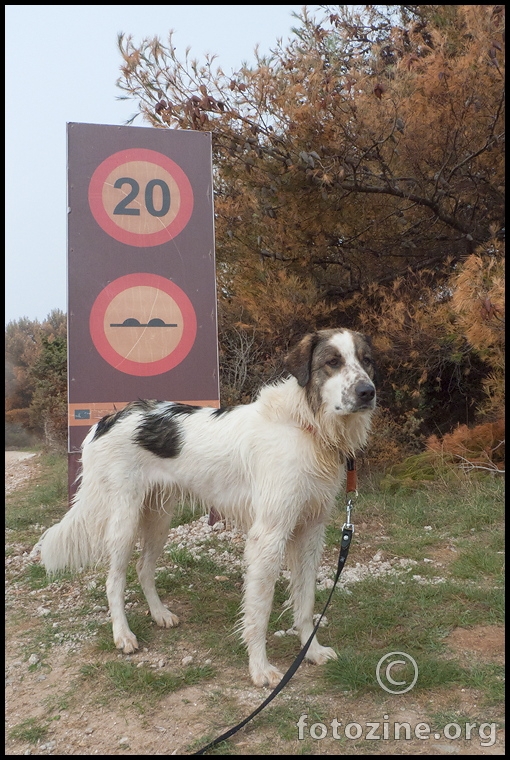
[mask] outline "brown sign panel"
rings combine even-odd
[[[68,352],[69,453],[77,453],[89,428],[101,417],[137,398],[172,400],[201,405],[219,406],[219,393],[211,145],[210,133],[176,130],[69,123],[68,128]]]

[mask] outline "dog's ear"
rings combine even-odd
[[[319,339],[317,333],[307,334],[289,353],[285,358],[284,363],[285,369],[297,379],[300,386],[305,387],[310,380],[312,355]]]

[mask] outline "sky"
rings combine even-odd
[[[216,63],[228,74],[244,63],[255,63],[254,49],[257,44],[261,54],[268,53],[279,38],[289,39],[296,21],[291,12],[300,12],[303,5],[6,5],[6,74],[6,323],[25,317],[42,322],[54,308],[67,312],[67,228],[66,123],[73,122],[122,126],[136,111],[136,101],[118,101],[117,97],[124,94],[115,84],[120,74],[121,57],[117,47],[117,33],[133,34],[135,44],[148,36],[158,35],[165,41],[170,30],[174,31],[173,41],[179,55],[190,45],[192,57],[202,61],[206,53],[217,53]],[[134,126],[148,126],[138,117]],[[307,6],[311,12],[318,6]]]

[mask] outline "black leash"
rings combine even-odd
[[[283,689],[291,679],[304,659],[329,605],[347,558],[355,526],[351,522],[351,513],[353,506],[352,494],[357,495],[355,462],[354,458],[348,458],[346,463],[347,467],[347,520],[343,526],[337,570],[333,585],[323,610],[309,638],[292,664],[279,683],[267,698],[247,717],[238,724],[193,754],[201,755],[221,742],[227,740],[242,728],[265,708]]]

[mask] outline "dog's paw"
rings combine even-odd
[[[275,688],[284,676],[277,668],[268,664],[265,668],[254,668],[250,670],[252,680],[255,686],[260,687],[267,686],[270,688]]]
[[[164,628],[169,628],[173,627],[178,626],[180,621],[178,616],[174,614],[169,610],[164,608],[157,613],[152,615],[152,616],[157,625]]]
[[[305,657],[305,659],[315,664],[319,665],[324,664],[327,660],[332,659],[337,659],[337,655],[334,649],[330,647],[325,647],[318,644],[313,648],[313,650],[311,646]]]
[[[130,631],[114,636],[114,642],[117,649],[122,649],[125,654],[130,654],[137,650],[139,647],[136,636]]]

